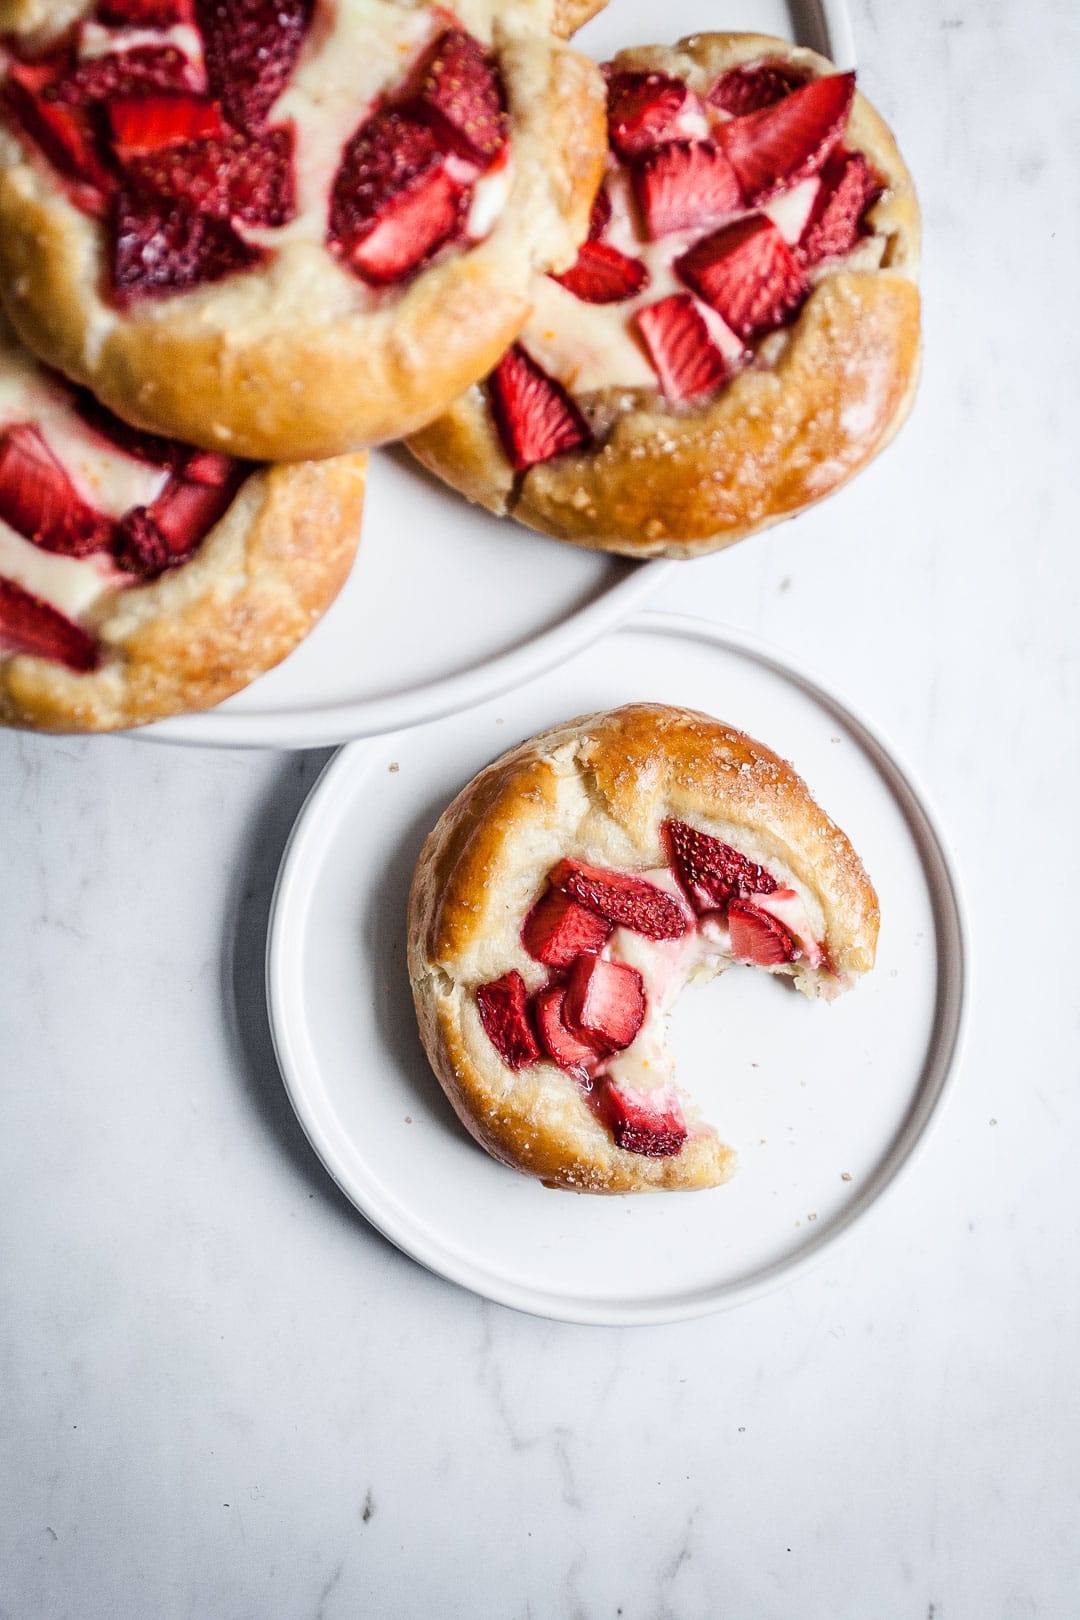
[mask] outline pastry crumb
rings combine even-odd
[[[390,773],[397,773],[400,769],[400,764],[395,761],[390,763],[388,769]]]
[[[841,1172],[841,1180],[845,1182],[851,1182],[853,1178],[851,1173],[847,1171]]]
[[[406,1115],[404,1118],[404,1123],[412,1125],[413,1121],[411,1116]]]

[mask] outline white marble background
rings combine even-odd
[[[1072,0],[860,2],[854,11],[864,85],[896,126],[925,202],[926,373],[915,417],[883,460],[815,515],[678,575],[659,605],[711,611],[779,642],[860,699],[930,783],[965,873],[977,953],[973,1036],[951,1110],[907,1184],[811,1275],[742,1311],[660,1330],[594,1330],[547,1324],[484,1303],[428,1275],[382,1242],[337,1194],[305,1145],[277,1078],[262,1007],[261,956],[271,885],[290,822],[325,758],[171,751],[132,742],[0,737],[0,1620],[412,1620],[615,1620],[1060,1620],[1080,1607],[1080,1247],[1076,990],[1077,514],[1080,14]]]

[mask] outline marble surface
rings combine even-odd
[[[274,873],[293,817],[326,757],[168,750],[133,741],[0,737],[0,1065],[0,1617],[4,1620],[268,1620],[437,1617],[662,1620],[1008,1620],[1075,1615],[1080,1567],[1080,1244],[1076,995],[1077,435],[1077,11],[1070,1],[900,6],[862,0],[854,8],[863,83],[894,124],[919,182],[925,211],[926,371],[916,414],[887,456],[823,509],[728,555],[683,568],[657,605],[711,613],[776,640],[852,694],[898,743],[931,788],[965,875],[976,953],[972,1039],[949,1111],[913,1174],[814,1273],[744,1310],[664,1329],[604,1330],[552,1325],[491,1306],[425,1273],[370,1231],[323,1174],[294,1122],[275,1070],[262,999],[262,948]]]

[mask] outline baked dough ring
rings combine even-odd
[[[803,959],[772,970],[791,973],[800,990],[830,995],[873,966],[878,928],[878,899],[848,839],[814,802],[801,778],[769,749],[704,714],[672,707],[637,704],[563,724],[525,741],[480,772],[449,806],[424,844],[413,879],[408,915],[409,969],[421,1036],[432,1067],[465,1127],[495,1157],[553,1187],[600,1193],[708,1187],[726,1180],[734,1170],[734,1152],[690,1114],[691,1134],[676,1154],[654,1158],[619,1147],[590,1107],[578,1082],[546,1058],[515,1071],[503,1062],[481,1024],[476,989],[515,969],[531,992],[546,983],[547,971],[523,946],[521,926],[555,865],[564,857],[613,871],[649,874],[668,863],[661,825],[671,817],[721,839],[795,888],[826,954],[818,967]]]
[[[639,557],[690,557],[711,552],[793,515],[838,488],[891,440],[911,408],[919,369],[920,323],[917,277],[921,221],[911,179],[887,126],[864,97],[856,92],[845,139],[848,149],[862,152],[888,188],[865,217],[881,248],[881,267],[859,267],[865,251],[817,267],[817,284],[794,323],[762,340],[770,364],[745,370],[703,402],[669,406],[656,389],[607,388],[575,397],[598,437],[597,448],[566,452],[516,475],[499,439],[484,386],[473,385],[442,418],[409,440],[409,448],[429,470],[487,509],[574,544]],[[823,56],[778,39],[756,34],[703,34],[686,39],[673,49],[650,47],[623,51],[614,59],[617,70],[658,70],[682,79],[700,93],[732,66],[783,59],[812,78],[836,71]]]
[[[99,731],[127,727],[216,704],[282,660],[311,630],[345,581],[356,552],[364,494],[367,457],[363,452],[348,457],[254,469],[188,561],[148,583],[103,592],[79,613],[53,602],[100,644],[100,664],[84,675],[43,657],[0,652],[0,723],[49,731]],[[6,574],[4,558],[14,552],[31,572],[20,583],[38,597],[50,598],[32,571],[58,562],[70,572],[95,565],[44,554],[0,523],[8,548],[0,547],[0,586]],[[0,389],[26,357],[0,314]]]
[[[340,454],[399,436],[427,422],[495,363],[527,318],[529,281],[534,268],[572,263],[603,164],[603,86],[595,66],[549,35],[549,0],[461,0],[457,10],[464,27],[493,48],[507,95],[512,155],[508,195],[488,236],[467,251],[452,249],[400,287],[376,292],[336,261],[324,243],[325,215],[297,236],[291,227],[259,233],[276,248],[269,262],[188,291],[140,299],[121,311],[102,295],[106,262],[105,229],[68,199],[54,170],[13,130],[0,130],[0,294],[21,337],[44,361],[90,389],[114,412],[134,425],[232,455],[260,460],[296,460]],[[415,17],[415,8],[382,0],[351,0],[340,9],[355,30],[368,15]],[[345,48],[332,32],[317,48],[329,54]],[[354,128],[366,111],[358,100]]]

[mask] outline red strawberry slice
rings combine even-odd
[[[516,1071],[537,1061],[541,1055],[529,1020],[527,992],[521,974],[514,970],[493,981],[479,987],[475,993],[481,1023],[489,1039],[506,1065]]]
[[[734,116],[741,116],[773,105],[782,100],[806,81],[792,68],[779,62],[751,67],[740,67],[729,70],[711,87],[706,98],[708,103]]]
[[[488,379],[488,387],[497,428],[505,451],[516,471],[522,471],[559,453],[588,444],[592,436],[584,418],[567,392],[537,364],[520,345],[513,345]]]
[[[792,92],[776,104],[720,124],[717,135],[741,185],[747,201],[754,205],[798,180],[817,172],[843,135],[854,97],[855,73],[849,72],[815,80]]]
[[[176,24],[190,24],[194,22],[194,0],[100,0],[95,12],[100,21],[115,26],[136,26],[142,28],[166,28]]]
[[[201,64],[193,61],[173,45],[146,45],[82,59],[56,86],[56,98],[68,106],[83,107],[92,102],[110,102],[113,98],[152,93],[202,93],[206,88],[206,76]]]
[[[196,0],[196,13],[203,37],[210,88],[220,101],[230,124],[256,134],[265,124],[274,101],[285,88],[302,49],[311,20],[314,0]]]
[[[86,673],[96,669],[100,658],[99,647],[89,635],[50,604],[11,580],[0,577],[0,649],[9,654],[36,656],[60,663],[78,673]]]
[[[674,141],[645,156],[631,171],[633,188],[650,237],[654,239],[673,232],[696,229],[703,232],[744,207],[741,189],[727,157],[710,141]]]
[[[332,250],[358,274],[375,283],[394,282],[420,268],[438,248],[460,232],[469,194],[450,174],[431,130],[394,112],[381,112],[366,121],[348,142],[332,191],[328,240]]]
[[[797,257],[805,264],[813,264],[824,258],[845,255],[853,249],[860,236],[863,216],[882,194],[883,188],[861,153],[833,153],[821,171],[822,187],[797,249]]]
[[[656,940],[681,937],[688,930],[689,920],[678,900],[647,881],[617,872],[588,866],[565,858],[548,875],[553,888],[560,889],[583,906],[609,921]]]
[[[554,968],[568,968],[579,954],[600,952],[613,927],[606,919],[583,907],[559,890],[549,889],[528,913],[522,931],[523,944],[531,957]]]
[[[600,1109],[619,1147],[640,1155],[655,1158],[674,1156],[679,1153],[689,1134],[677,1093],[672,1085],[648,1091],[635,1089],[609,1078],[604,1084],[600,1099]]]
[[[680,821],[669,820],[663,824],[663,833],[675,874],[682,888],[697,911],[702,912],[724,908],[732,898],[774,893],[779,887],[776,879],[764,868],[721,840]]]
[[[278,126],[253,139],[234,132],[221,140],[208,140],[166,148],[144,157],[126,160],[129,179],[138,189],[162,197],[184,199],[197,210],[254,227],[276,227],[288,223],[295,213],[295,187],[293,161],[294,136],[292,126]]]
[[[18,424],[0,434],[0,518],[20,534],[45,550],[79,558],[107,547],[113,535],[113,521],[89,506],[79,495],[66,472],[34,424]]]
[[[98,154],[94,127],[84,108],[64,106],[57,98],[56,86],[64,69],[64,59],[30,64],[12,62],[3,85],[3,99],[20,126],[62,174],[87,183],[98,193],[103,193],[112,185],[112,178]]]
[[[187,201],[142,196],[120,192],[115,199],[112,221],[113,249],[111,271],[114,302],[122,307],[141,297],[173,293],[216,281],[262,262],[263,251],[241,240],[228,223],[191,206]]]
[[[599,1066],[600,1058],[596,1050],[569,1029],[564,1016],[565,990],[554,987],[538,993],[535,1004],[535,1015],[541,1046],[559,1066],[581,1080],[588,1080]]]
[[[809,283],[777,227],[766,216],[756,214],[738,220],[699,241],[674,264],[678,274],[719,313],[727,325],[745,340],[778,327],[793,315],[809,293]]]
[[[218,105],[214,100],[188,95],[149,95],[114,99],[107,108],[113,146],[121,162],[183,143],[221,136],[226,133]]]
[[[792,937],[779,921],[766,912],[743,900],[731,900],[728,910],[728,926],[733,957],[739,961],[761,966],[769,966],[794,961],[799,949]]]
[[[571,1032],[577,1034],[598,1053],[609,1054],[629,1046],[639,1031],[644,1020],[646,1001],[641,974],[631,966],[592,955],[581,955],[574,963],[567,986],[562,1012]]]
[[[602,187],[595,197],[591,210],[588,235],[590,240],[597,240],[601,238],[610,221],[612,213],[612,205],[608,192]]]
[[[238,464],[234,459],[220,453],[192,450],[185,446],[177,446],[183,452],[177,468],[186,481],[221,488],[238,475]]]
[[[127,513],[120,523],[113,553],[120,568],[150,579],[188,560],[231,503],[244,470],[240,463],[230,463],[230,476],[221,483],[193,481],[174,475],[150,507],[138,507]]]
[[[675,400],[694,397],[719,387],[727,378],[728,368],[724,355],[713,342],[705,320],[690,294],[670,296],[638,311],[635,317],[666,398]]]
[[[588,240],[581,246],[576,263],[567,271],[552,278],[582,301],[594,304],[605,304],[623,301],[633,296],[649,283],[649,273],[644,263],[603,242]]]
[[[659,72],[627,71],[611,75],[608,85],[608,120],[610,142],[617,152],[626,157],[645,152],[686,133],[682,122],[686,114],[701,109],[698,99],[682,81]]]
[[[418,70],[418,89],[404,104],[404,111],[430,127],[442,149],[487,168],[505,144],[508,127],[501,84],[491,54],[470,34],[454,27],[443,32],[435,41]]]

